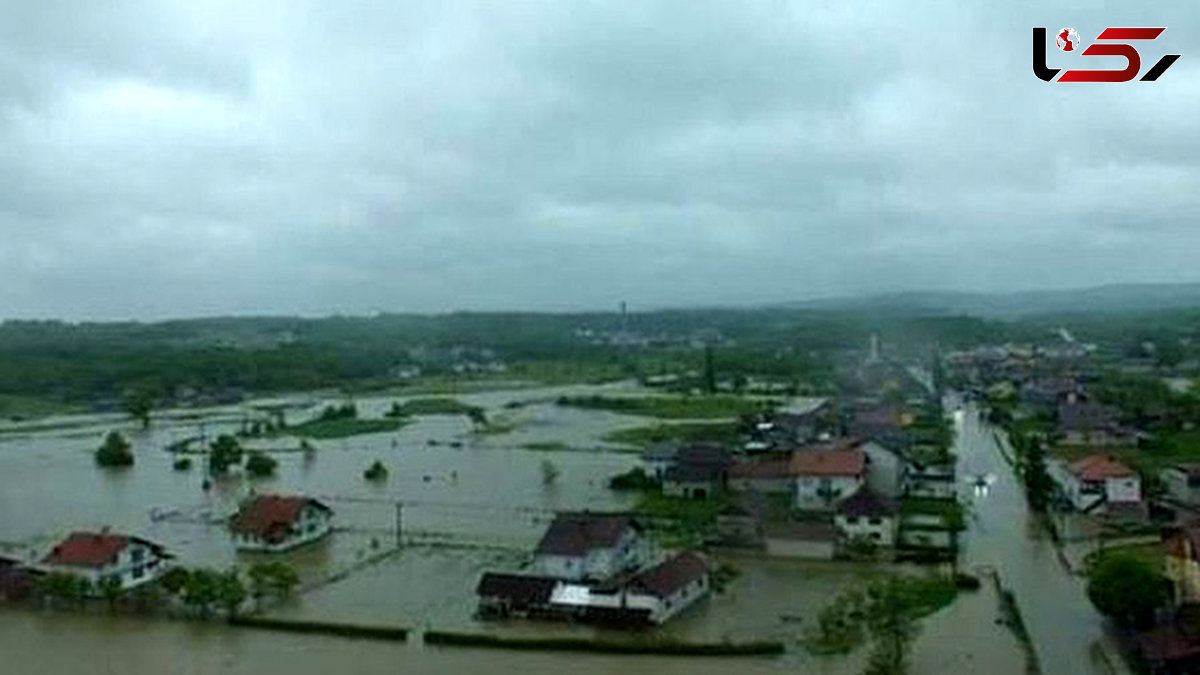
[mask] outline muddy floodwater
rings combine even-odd
[[[269,612],[279,616],[424,628],[432,627],[517,634],[596,635],[595,628],[531,622],[478,623],[473,617],[475,584],[484,569],[519,569],[556,509],[629,509],[635,497],[607,490],[607,478],[637,464],[637,454],[606,445],[602,437],[611,430],[654,423],[651,419],[554,406],[558,395],[631,390],[626,384],[492,391],[457,396],[512,428],[503,434],[476,434],[463,416],[425,416],[394,432],[313,441],[316,452],[296,452],[294,438],[250,440],[279,460],[278,476],[257,482],[236,475],[202,490],[204,456],[195,456],[191,471],[174,471],[166,446],[183,438],[232,431],[241,426],[247,407],[163,413],[145,432],[118,415],[79,416],[0,426],[0,551],[32,559],[71,529],[105,527],[139,534],[164,544],[183,564],[224,567],[252,563],[258,558],[235,554],[223,521],[250,490],[306,493],[326,500],[335,510],[335,533],[321,543],[284,555],[302,572],[303,592]],[[516,653],[424,647],[417,637],[408,645],[253,631],[178,621],[0,609],[0,650],[11,673],[111,672],[116,673],[225,673],[430,672],[613,672],[646,673],[767,672],[856,673],[862,658],[816,658],[805,653],[799,642],[819,609],[839,593],[889,571],[888,567],[717,555],[740,572],[727,590],[693,607],[662,630],[668,636],[689,641],[780,639],[790,647],[780,658],[715,659]],[[986,588],[925,621],[913,658],[916,673],[1012,673],[1022,669],[1021,653],[1011,635],[995,623],[996,600]],[[91,453],[112,428],[124,432],[133,443],[137,463],[131,469],[107,471],[95,467]],[[285,399],[293,423],[315,413],[327,400],[316,395]],[[356,398],[361,416],[377,417],[401,396]],[[375,485],[364,480],[361,472],[377,458],[389,466],[389,481]],[[558,478],[546,485],[542,464],[554,464]],[[529,444],[568,449],[532,450]]]

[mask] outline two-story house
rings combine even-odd
[[[600,581],[643,567],[650,556],[650,545],[643,533],[642,527],[628,514],[613,514],[586,512],[562,512],[557,515],[546,531],[535,549],[534,567],[542,574],[563,579]]]
[[[794,480],[794,507],[799,510],[829,511],[841,500],[853,494],[866,482],[866,454],[859,448],[844,448],[827,450],[799,451],[792,455],[789,468]]]
[[[1136,471],[1104,453],[1096,453],[1066,464],[1052,463],[1050,474],[1058,484],[1063,494],[1074,508],[1083,512],[1093,511],[1102,508],[1107,511],[1126,510],[1141,505],[1140,478]]]
[[[91,582],[93,593],[100,594],[102,584],[110,579],[119,582],[121,590],[127,590],[154,580],[165,570],[164,562],[172,557],[160,546],[145,539],[106,531],[94,532],[81,531],[73,533],[53,547],[42,559],[40,567],[43,571],[65,573],[81,577]]]

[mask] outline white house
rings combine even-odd
[[[308,497],[276,495],[258,495],[244,502],[238,512],[230,521],[230,530],[238,550],[262,552],[280,552],[320,539],[331,532],[332,510],[320,501]]]
[[[165,568],[164,561],[171,558],[162,547],[145,539],[103,531],[99,532],[75,532],[59,543],[42,559],[40,567],[43,571],[67,573],[85,578],[92,583],[94,593],[100,593],[100,583],[109,579],[119,580],[121,590],[127,590],[151,581],[158,577]]]
[[[857,542],[868,542],[876,547],[890,548],[895,546],[898,532],[898,506],[892,499],[876,494],[867,487],[863,487],[854,494],[838,504],[834,519],[839,535],[839,543],[843,546]]]
[[[1059,463],[1052,464],[1051,474],[1072,506],[1080,511],[1090,511],[1101,507],[1107,510],[1139,507],[1141,503],[1140,478],[1134,470],[1103,453],[1097,453],[1067,464]]]
[[[650,556],[650,543],[643,535],[641,527],[628,514],[609,514],[586,512],[564,512],[558,514],[546,531],[535,550],[534,566],[541,574],[569,580],[606,580],[616,575],[638,569],[645,565]]]
[[[866,482],[866,455],[858,448],[799,451],[792,456],[790,469],[794,479],[794,505],[796,509],[827,511],[832,509],[837,502],[853,494]]]

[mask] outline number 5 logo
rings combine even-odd
[[[1082,56],[1120,56],[1126,58],[1126,67],[1121,70],[1066,70],[1056,82],[1127,82],[1136,78],[1141,68],[1140,54],[1132,45],[1120,43],[1107,44],[1092,44],[1082,51]],[[1048,82],[1052,81],[1060,69],[1046,67],[1046,28],[1036,26],[1033,30],[1033,71],[1038,78]],[[1095,39],[1108,41],[1123,40],[1155,40],[1166,28],[1155,28],[1108,27]],[[1179,54],[1168,54],[1159,59],[1139,81],[1155,81],[1179,58]]]

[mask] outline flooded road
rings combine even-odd
[[[962,486],[963,498],[969,505],[968,532],[964,555],[964,566],[982,565],[996,568],[1004,584],[1012,589],[1033,640],[1043,671],[1049,675],[1092,675],[1108,672],[1094,659],[1092,646],[1102,635],[1101,619],[1086,597],[1084,580],[1069,573],[1060,562],[1054,545],[1042,527],[1030,517],[1022,489],[1000,450],[993,427],[981,419],[977,409],[968,404],[955,414],[959,476],[967,477]],[[985,488],[974,486],[973,479],[977,476],[987,477],[990,484]]]

